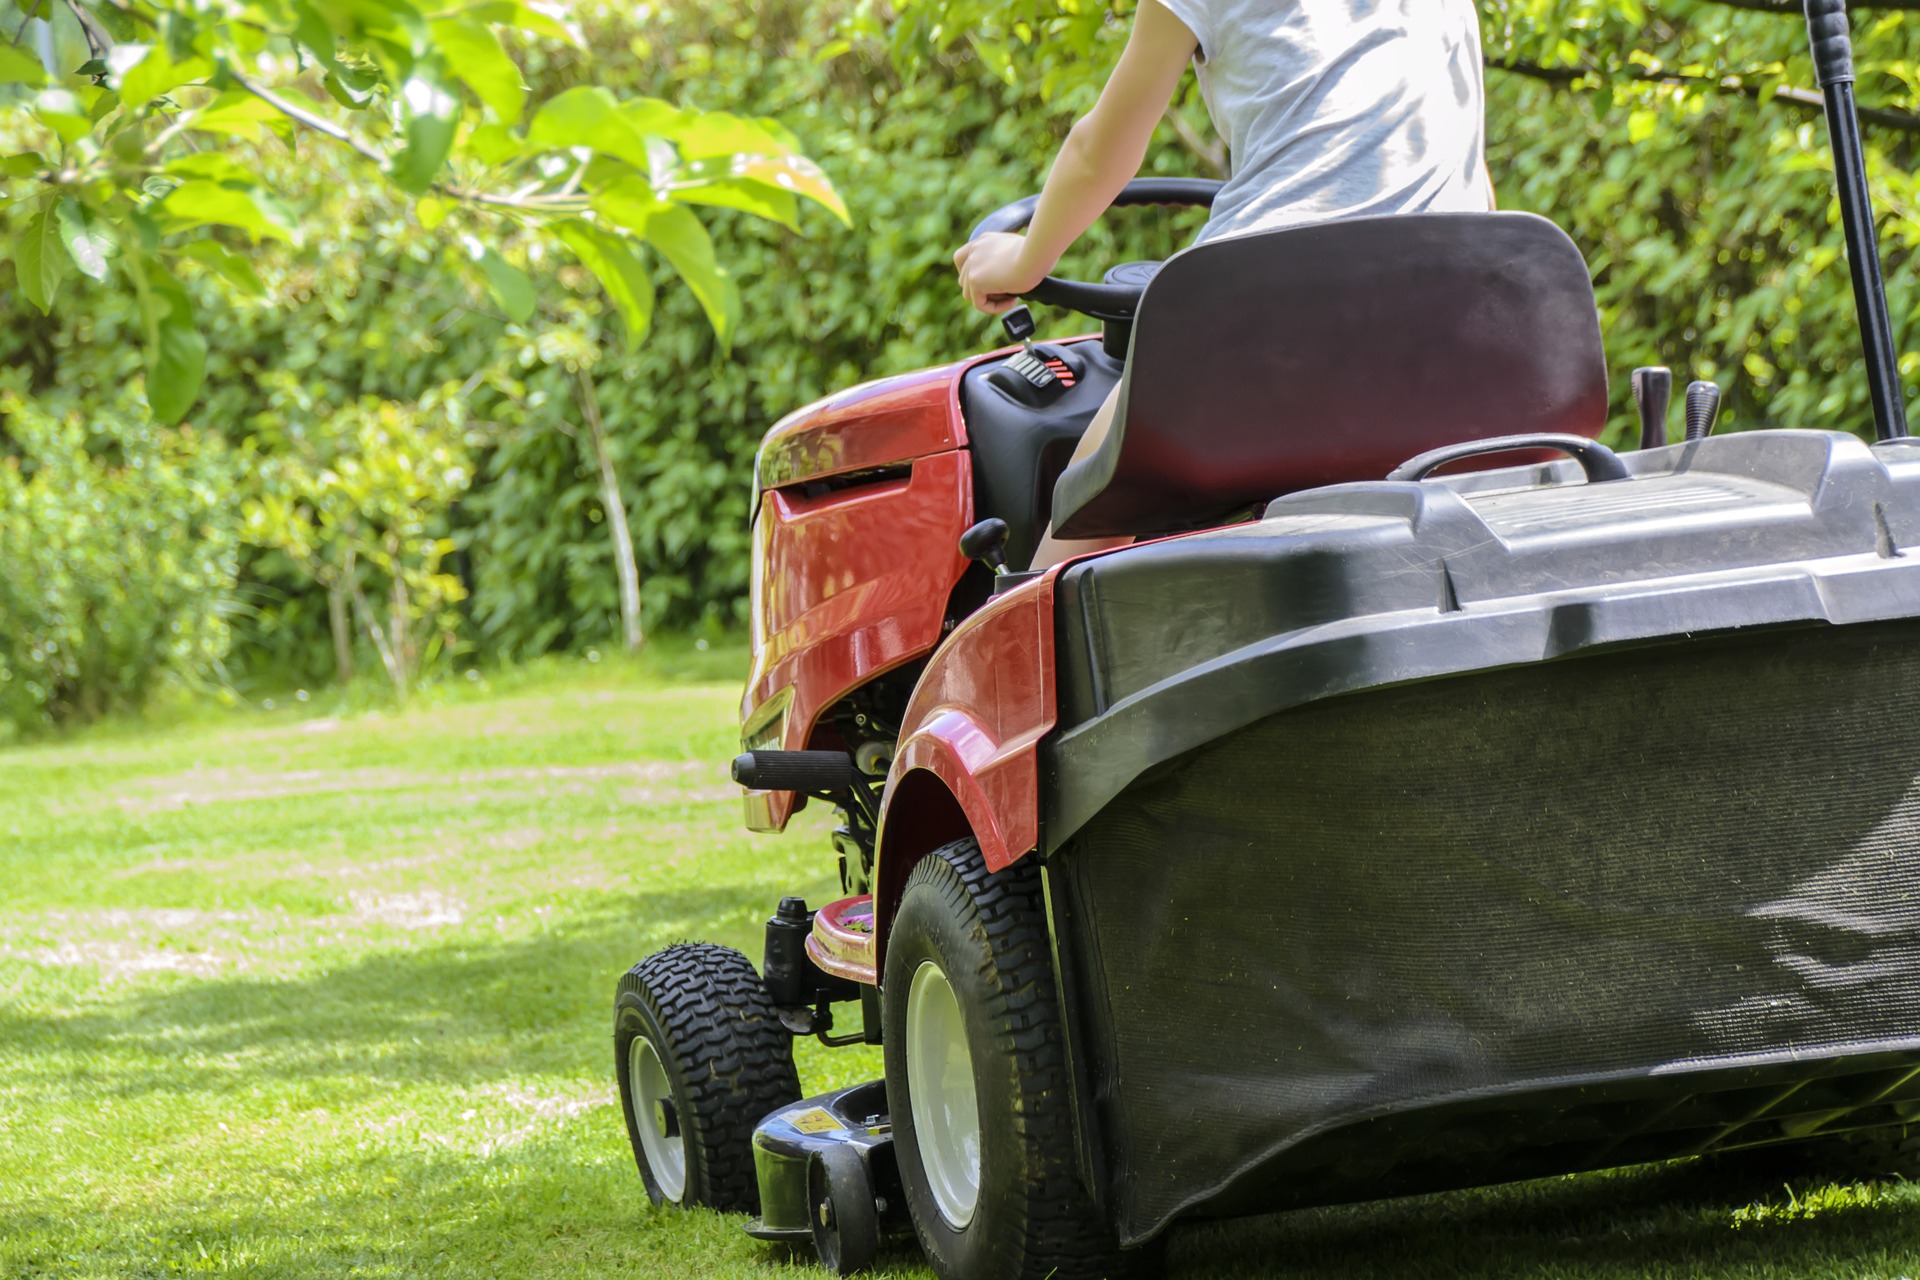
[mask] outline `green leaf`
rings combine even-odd
[[[163,9],[159,18],[160,42],[168,49],[170,58],[176,62],[185,62],[194,56],[193,44],[198,33],[198,25],[190,14]]]
[[[496,165],[519,156],[522,150],[519,140],[502,124],[496,122],[481,125],[471,130],[465,140],[465,150],[484,164]]]
[[[156,262],[144,267],[143,311],[147,336],[145,354],[147,399],[156,419],[170,426],[184,418],[199,396],[205,373],[207,346],[197,327],[190,297],[179,281]]]
[[[235,137],[248,142],[259,142],[269,127],[285,123],[284,119],[277,110],[261,100],[243,91],[236,90],[225,94],[191,117],[189,127],[199,131]]]
[[[637,349],[650,326],[654,302],[653,288],[644,263],[629,246],[617,237],[579,220],[570,219],[554,225],[553,230],[599,280],[623,318],[628,352]]]
[[[845,225],[852,226],[847,208],[838,193],[819,168],[810,161],[798,156],[735,155],[724,160],[704,160],[688,168],[687,173],[694,180],[690,188],[703,191],[713,187],[760,188],[809,199],[829,210]],[[710,197],[699,202],[715,203]]]
[[[424,230],[433,231],[443,224],[454,208],[450,201],[429,195],[416,200],[415,209],[416,217]]]
[[[109,230],[76,199],[68,197],[57,205],[57,221],[61,241],[74,263],[83,274],[97,281],[105,281],[109,274],[108,259],[116,252],[117,246]]]
[[[665,257],[698,298],[723,348],[729,347],[741,313],[741,304],[737,286],[729,273],[718,263],[709,233],[694,213],[684,206],[668,205],[647,219],[645,235],[647,242]]]
[[[525,273],[504,260],[495,250],[484,246],[474,237],[469,236],[464,239],[469,256],[480,265],[487,278],[491,292],[509,318],[523,325],[534,315],[537,300],[532,282]]]
[[[400,91],[406,146],[392,161],[391,178],[405,191],[418,195],[429,189],[442,169],[455,141],[462,105],[445,80],[442,68],[432,63],[421,63]]]
[[[64,142],[70,145],[89,135],[94,123],[85,115],[51,106],[43,105],[37,107],[34,114],[38,122],[58,136]],[[61,94],[60,98],[72,101],[71,95]]]
[[[373,90],[355,90],[335,75],[330,73],[323,77],[322,86],[327,93],[337,104],[350,110],[361,110],[366,108],[373,98]]]
[[[46,71],[40,60],[27,50],[0,44],[0,84],[19,84],[35,87],[45,84],[47,80]]]
[[[696,159],[743,154],[785,156],[794,151],[789,139],[766,122],[750,120],[723,112],[676,112],[677,120],[661,123],[655,130],[670,138],[687,159]]]
[[[646,238],[650,221],[654,214],[671,207],[655,195],[652,186],[644,179],[629,173],[592,195],[592,207],[610,222],[641,238]],[[608,166],[617,170],[619,166]]]
[[[491,3],[480,4],[465,12],[478,21],[498,23],[580,47],[585,45],[578,31],[567,21],[561,6],[520,0],[496,0]]]
[[[165,167],[165,172],[185,178],[203,178],[222,183],[240,183],[253,186],[259,182],[258,175],[223,151],[205,151],[179,156],[169,161]]]
[[[0,176],[19,178],[31,178],[46,170],[47,164],[44,158],[37,152],[28,151],[0,158]]]
[[[120,76],[119,91],[123,102],[129,110],[137,110],[182,86],[205,78],[212,74],[212,64],[204,58],[195,57],[176,64],[163,43],[147,50],[144,57],[126,68]],[[134,46],[121,46],[113,51],[117,70],[121,61],[122,51]]]
[[[470,19],[447,19],[432,22],[429,28],[451,69],[504,122],[517,125],[524,111],[527,93],[521,71],[506,52],[495,33],[484,23]]]
[[[645,171],[649,166],[649,153],[643,136],[621,112],[618,104],[609,92],[596,86],[583,86],[567,90],[545,103],[535,115],[527,136],[529,145],[538,149],[562,149],[582,147],[614,157]]]
[[[262,191],[200,179],[193,179],[174,189],[155,209],[166,219],[166,230],[172,232],[203,225],[227,225],[246,231],[257,242],[264,237],[295,242],[290,221]]]
[[[196,262],[214,272],[240,292],[255,297],[265,297],[266,287],[248,260],[211,240],[198,240],[181,247],[178,252],[180,256]]]
[[[53,200],[49,197],[41,201],[39,209],[28,221],[14,244],[13,257],[17,277],[25,297],[44,314],[50,313],[63,273],[65,251],[60,242]]]
[[[734,209],[770,220],[798,231],[798,205],[796,197],[788,191],[755,183],[709,183],[673,188],[672,195],[676,201],[683,203]]]

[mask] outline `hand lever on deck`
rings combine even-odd
[[[977,523],[963,533],[959,541],[959,549],[966,558],[986,564],[996,576],[1007,573],[1005,550],[1010,537],[1010,528],[1006,522],[997,518],[988,518]]]
[[[1709,437],[1717,423],[1722,401],[1722,391],[1714,382],[1697,380],[1688,387],[1685,401],[1686,440],[1691,442]]]
[[[1672,390],[1672,374],[1666,367],[1635,368],[1631,377],[1632,392],[1641,425],[1640,449],[1662,448],[1667,442],[1666,429]]]

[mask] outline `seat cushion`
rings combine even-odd
[[[1333,483],[1380,478],[1412,455],[1447,444],[1525,432],[1597,434],[1606,426],[1607,378],[1596,304],[1586,264],[1571,240],[1551,222],[1528,213],[1406,215],[1341,221],[1210,242],[1172,258],[1148,287],[1137,318],[1116,427],[1099,449],[1060,476],[1052,502],[1055,531],[1068,538],[1155,534],[1216,524],[1285,493]]]

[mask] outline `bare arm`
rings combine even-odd
[[[964,293],[975,306],[992,314],[1006,310],[1051,271],[1067,248],[1083,234],[1138,172],[1153,133],[1197,48],[1197,40],[1184,24],[1156,0],[1141,0],[1128,44],[1094,108],[1073,126],[1050,172],[1027,235],[990,235],[961,248],[955,257]]]

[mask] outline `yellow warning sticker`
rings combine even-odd
[[[825,1108],[814,1108],[789,1118],[787,1122],[796,1129],[804,1133],[815,1134],[846,1130],[846,1125]]]

